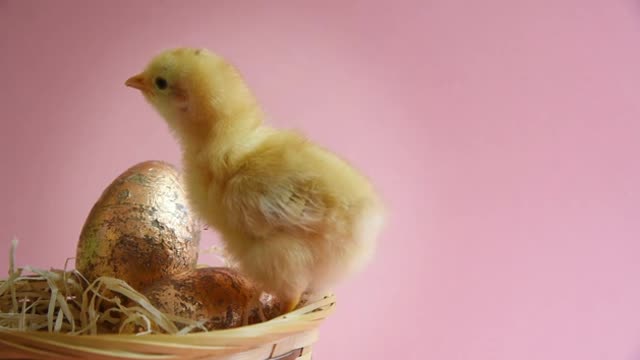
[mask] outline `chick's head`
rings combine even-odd
[[[197,125],[202,122],[213,123],[218,119],[230,115],[240,109],[256,105],[253,97],[236,69],[219,56],[206,49],[186,48],[177,48],[165,51],[155,56],[149,63],[143,72],[131,77],[124,83],[128,86],[140,90],[148,102],[158,111],[174,130],[183,131],[185,127]]]

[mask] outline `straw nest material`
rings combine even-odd
[[[41,270],[29,267],[15,268],[14,255],[16,245],[15,241],[11,249],[8,279],[0,280],[0,359],[218,359],[222,360],[311,359],[311,345],[316,341],[318,325],[335,309],[335,297],[330,295],[294,311],[262,323],[229,329],[208,331],[201,322],[167,315],[155,308],[146,297],[121,280],[109,277],[101,277],[90,283],[78,271],[56,270]]]

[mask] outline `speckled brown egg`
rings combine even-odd
[[[198,255],[200,232],[197,222],[188,207],[187,200],[180,173],[173,165],[160,161],[146,161],[131,167],[115,179],[104,191],[93,207],[86,220],[79,239],[76,256],[76,269],[91,281],[101,276],[111,276],[124,280],[133,287],[139,290],[159,279],[196,268]]]
[[[258,312],[257,303],[251,304],[251,296],[258,295],[266,319],[270,319],[280,315],[280,303],[273,297],[265,293],[258,292],[257,288],[247,279],[236,271],[228,268],[216,267],[205,267],[164,279],[157,282],[142,292],[156,308],[166,314],[199,321],[204,320],[204,325],[208,330],[217,329],[227,329],[243,325],[244,311],[249,311],[249,324],[261,322]]]

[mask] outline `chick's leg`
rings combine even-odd
[[[284,301],[283,301],[282,305],[283,313],[285,314],[290,312],[296,309],[296,308],[299,304],[302,296],[302,293],[298,293],[297,295]]]

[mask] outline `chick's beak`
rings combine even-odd
[[[143,91],[147,90],[147,87],[144,76],[142,74],[138,74],[138,75],[133,76],[126,80],[125,85]]]

